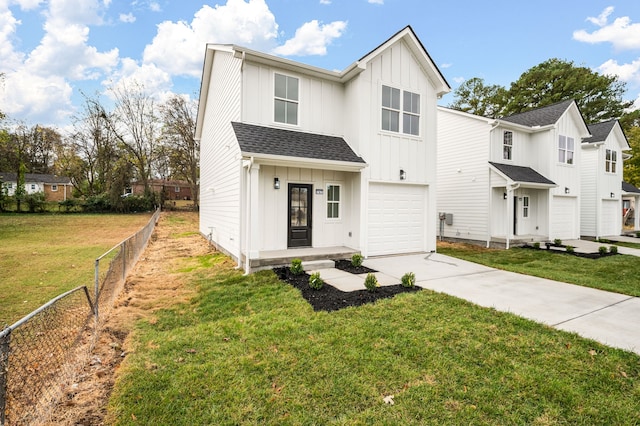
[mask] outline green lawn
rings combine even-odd
[[[94,262],[96,258],[112,247],[141,229],[150,220],[151,214],[121,215],[73,214],[6,214],[0,214],[0,330],[5,325],[9,325],[53,298],[71,289],[81,285],[92,286],[94,277]]]
[[[605,290],[633,296],[640,296],[640,258],[626,255],[618,255],[595,259],[588,259],[561,253],[551,253],[544,250],[538,250],[519,248],[504,250],[487,249],[467,244],[439,244],[438,249],[439,253],[500,269]]]
[[[277,425],[522,424],[545,425],[568,424],[640,424],[640,357],[508,314],[475,306],[457,298],[424,290],[371,304],[330,313],[314,312],[296,289],[277,280],[270,270],[244,277],[225,256],[215,254],[186,260],[180,268],[187,283],[199,293],[190,303],[161,311],[156,319],[139,323],[131,339],[133,344],[122,366],[109,407],[109,422],[114,424],[231,425]],[[384,403],[384,398],[392,395],[394,405]]]

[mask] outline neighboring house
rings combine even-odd
[[[580,228],[582,236],[595,238],[618,235],[622,232],[623,224],[621,186],[623,179],[623,151],[629,151],[630,147],[617,119],[590,125],[589,130],[592,136],[584,139],[581,145],[582,156],[581,169],[582,178],[581,195],[581,223]]]
[[[149,186],[151,191],[157,193],[164,193],[165,200],[191,200],[191,188],[188,182],[177,180],[155,179],[149,179]],[[130,187],[126,188],[125,193],[129,193],[137,195],[144,195],[144,185],[140,182],[132,182]]]
[[[324,250],[330,257],[331,249],[349,248],[360,251],[365,256],[399,253],[434,251],[436,247],[436,102],[450,87],[411,28],[406,27],[369,53],[342,71],[327,70],[233,45],[207,44],[195,137],[201,141],[200,232],[249,270],[260,265],[276,251],[284,251],[294,255],[305,252],[290,249],[301,247]]]
[[[438,210],[442,213],[441,234],[443,238],[486,242],[487,246],[495,245],[508,247],[515,243],[561,239],[574,239],[580,237],[580,192],[581,140],[590,135],[576,103],[570,100],[499,119],[486,118],[438,106]]]
[[[623,225],[626,227],[631,227],[633,231],[640,231],[640,214],[638,214],[637,209],[640,204],[640,189],[624,181],[622,183],[622,201]]]
[[[72,191],[73,187],[70,178],[66,177],[49,174],[39,174],[25,173],[25,189],[27,194],[31,194],[43,192],[47,201],[64,201],[72,197]],[[3,183],[3,188],[6,189],[8,195],[14,196],[17,185],[17,173],[0,173],[0,179]]]

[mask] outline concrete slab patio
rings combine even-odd
[[[424,253],[412,255],[374,258],[365,260],[364,265],[395,279],[398,284],[402,275],[410,271],[415,273],[418,286],[462,298],[484,307],[488,307],[522,316],[562,330],[573,332],[611,346],[631,351],[640,354],[640,299],[615,293],[494,269],[436,253]]]

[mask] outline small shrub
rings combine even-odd
[[[609,249],[609,253],[613,254],[617,254],[618,252],[618,247],[616,246],[610,246]]]
[[[558,238],[555,238],[553,244],[556,246],[561,246],[562,244],[562,240]]]
[[[635,233],[636,237],[639,237],[640,239],[640,231],[638,231]]]
[[[352,266],[357,267],[358,267],[362,266],[363,258],[364,257],[360,254],[356,253],[357,254],[353,254],[351,258],[351,262]]]
[[[567,245],[566,248],[565,247],[567,253],[574,253],[574,251],[575,251],[573,246],[569,245]]]
[[[601,255],[605,255],[608,251],[607,247],[605,246],[600,246],[598,249],[599,254]]]
[[[292,274],[297,275],[301,274],[303,271],[302,260],[298,258],[294,258],[291,263],[290,270]]]
[[[533,247],[536,249],[540,249],[540,242],[534,242]]]
[[[415,283],[415,275],[413,272],[409,272],[407,273],[406,273],[402,276],[401,281],[403,287],[414,287]]]
[[[309,285],[312,289],[317,290],[319,290],[323,288],[324,282],[322,278],[320,276],[320,272],[314,272],[309,278]]]
[[[379,286],[378,280],[377,280],[376,276],[372,273],[368,273],[365,279],[365,280],[364,284],[367,290],[371,291],[375,291]]]

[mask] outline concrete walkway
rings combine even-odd
[[[640,298],[633,297],[530,276],[503,271],[435,253],[420,254],[367,259],[363,265],[379,271],[376,275],[382,285],[399,284],[403,273],[414,272],[418,286],[462,298],[481,306],[494,308],[500,311],[509,312],[560,329],[577,333],[613,347],[625,349],[640,354]],[[330,284],[344,291],[364,289],[364,275],[356,276],[332,268],[320,270],[322,278]]]

